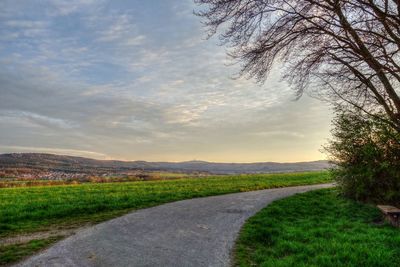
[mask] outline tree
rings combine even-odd
[[[330,154],[331,160],[335,162],[336,166],[332,170],[336,181],[343,194],[354,199],[379,203],[383,203],[400,204],[400,133],[376,117],[366,116],[356,109],[351,112],[348,109],[344,110],[335,110],[336,116],[333,121],[332,138],[324,149]],[[375,115],[384,117],[388,115],[383,113]]]
[[[220,40],[231,48],[230,55],[242,63],[241,75],[255,78],[260,82],[264,82],[274,62],[280,61],[285,68],[284,78],[295,88],[299,98],[306,89],[322,98],[341,106],[349,105],[370,115],[383,120],[400,133],[400,0],[394,0],[243,0],[194,0],[202,8],[195,13],[203,18],[203,22],[208,28],[211,37],[221,29]],[[376,116],[380,112],[385,112],[387,117]]]

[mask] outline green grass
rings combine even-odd
[[[49,245],[60,239],[62,237],[50,237],[52,238],[36,240],[32,240],[26,243],[10,245],[0,246],[0,265],[10,264],[32,254],[32,253],[47,247]]]
[[[168,202],[192,198],[229,193],[280,187],[331,182],[328,172],[307,172],[305,173],[271,174],[224,176],[191,179],[139,182],[87,184],[39,187],[9,188],[0,189],[0,237],[16,235],[21,233],[45,230],[51,227],[73,227],[86,222],[99,222],[123,214],[130,210],[148,207]]]
[[[380,212],[373,206],[362,204],[340,197],[334,189],[324,189],[301,194],[274,202],[251,218],[247,222],[242,229],[235,248],[235,265],[240,266],[269,266],[273,267],[286,266],[364,266],[379,267],[400,266],[400,230],[386,224],[377,223],[381,219]]]

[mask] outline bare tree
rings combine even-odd
[[[203,18],[203,23],[209,28],[210,37],[221,30],[220,39],[231,48],[230,55],[242,62],[241,74],[256,79],[261,82],[265,80],[274,62],[280,61],[285,68],[284,78],[295,88],[299,98],[306,88],[326,99],[334,100],[335,104],[355,106],[370,115],[383,111],[388,115],[388,123],[400,133],[400,0],[274,0],[195,0],[201,9],[195,13]]]

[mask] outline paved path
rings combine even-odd
[[[170,203],[146,209],[139,210],[81,231],[74,235],[57,243],[45,251],[22,262],[19,266],[139,266],[171,266],[175,267],[202,266],[229,266],[230,260],[230,252],[240,229],[246,219],[273,201],[293,194],[333,186],[331,185],[313,185],[256,191],[193,199]]]

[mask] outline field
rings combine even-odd
[[[31,234],[41,231],[59,230],[78,227],[83,225],[97,223],[123,214],[129,211],[161,204],[168,202],[191,198],[230,193],[279,187],[311,184],[326,183],[331,181],[328,172],[307,172],[305,173],[272,174],[221,176],[191,179],[112,183],[90,183],[74,185],[7,188],[0,189],[0,238],[5,239],[24,234]],[[27,248],[26,242],[22,244],[10,244],[0,247],[0,265],[18,259],[21,246]],[[32,246],[34,251],[49,244],[48,239],[38,240],[32,242],[42,242],[38,245]]]
[[[235,254],[236,266],[353,266],[386,266],[400,266],[400,234],[399,230],[382,222],[380,213],[375,207],[347,200],[339,196],[334,189],[309,192],[274,202],[251,218],[243,227],[236,245]]]
[[[60,177],[53,173],[51,175],[51,179],[46,179],[40,178],[40,175],[31,177],[22,177],[17,175],[14,177],[0,177],[0,188],[24,187],[35,186],[46,186],[69,185],[73,185],[87,183],[105,183],[124,182],[147,181],[151,181],[186,178],[200,178],[206,176],[206,174],[197,173],[195,174],[179,173],[154,171],[154,172],[137,171],[133,173],[118,173],[113,175],[111,174],[106,176],[86,175],[82,177],[74,177],[73,174],[67,174],[73,177]]]

